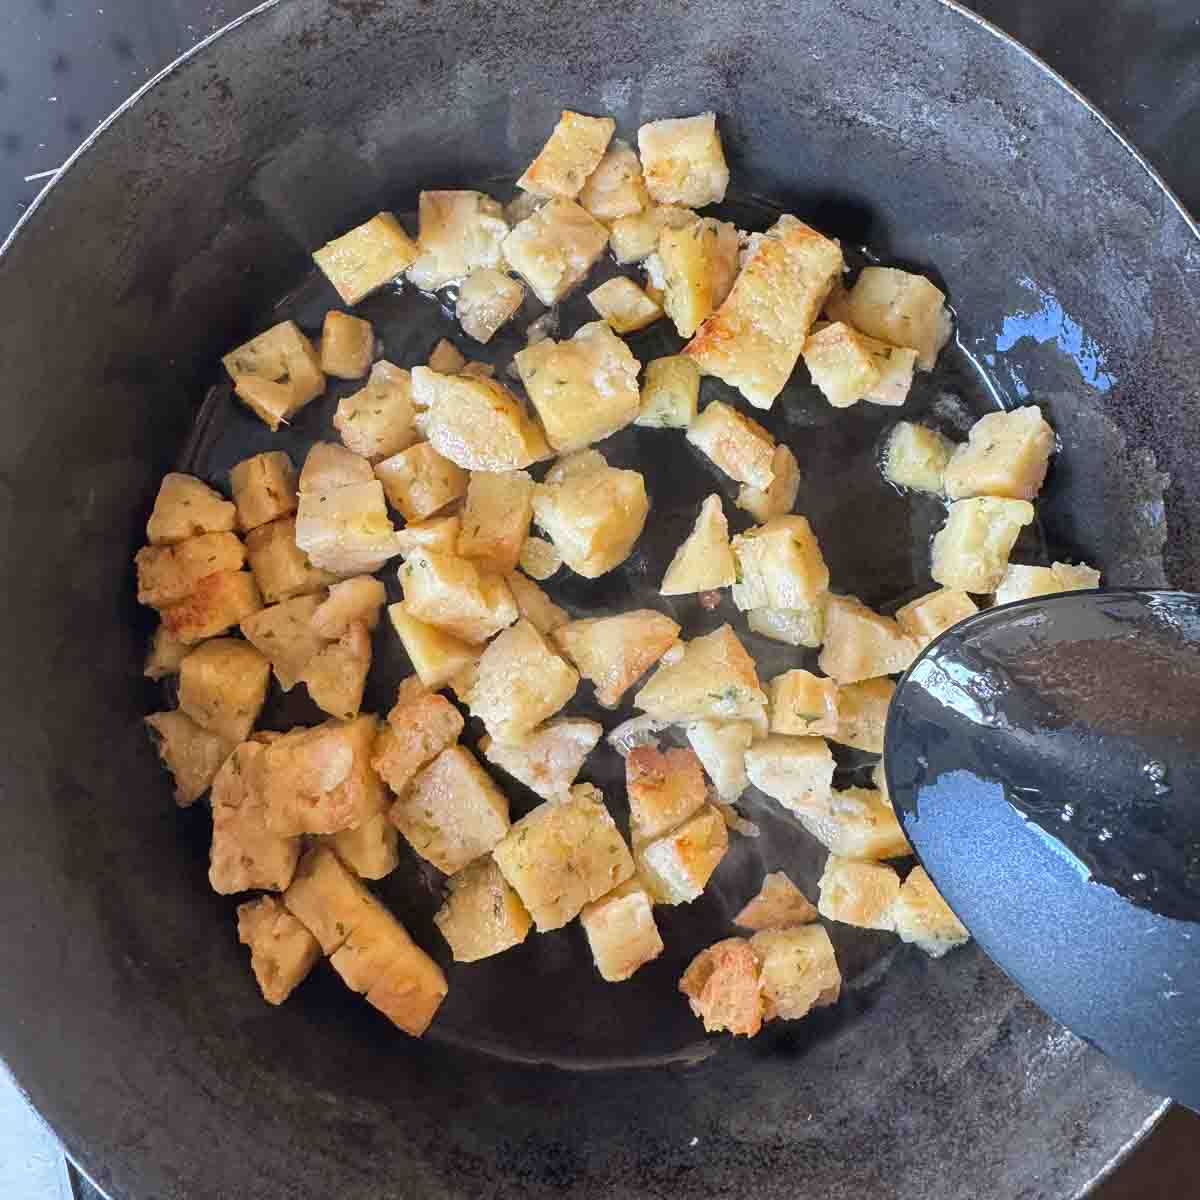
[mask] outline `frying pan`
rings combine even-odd
[[[526,1039],[491,1045],[464,1023],[420,1044],[401,1038],[320,972],[278,1013],[262,1005],[232,934],[229,904],[207,892],[205,813],[177,813],[139,722],[158,698],[138,674],[146,625],[135,604],[129,568],[159,476],[176,464],[197,416],[223,412],[211,365],[307,275],[307,251],[382,206],[412,209],[417,189],[513,175],[537,147],[561,105],[614,113],[627,132],[643,119],[715,108],[742,196],[755,191],[854,245],[938,274],[959,313],[958,346],[919,399],[922,411],[953,422],[960,403],[1043,403],[1063,442],[1032,554],[1071,552],[1099,565],[1112,583],[1200,585],[1200,402],[1190,361],[1199,322],[1196,231],[1158,179],[1100,118],[1038,62],[961,9],[933,0],[752,0],[737,4],[636,0],[621,6],[386,0],[288,0],[259,10],[169,70],[92,139],[28,216],[0,258],[0,372],[5,438],[0,448],[0,554],[6,579],[0,705],[6,834],[0,854],[0,1054],[77,1162],[119,1200],[294,1197],[659,1196],[1068,1198],[1082,1193],[1159,1115],[1163,1106],[1033,1009],[979,953],[966,949],[940,964],[875,943],[836,1009],[736,1046],[711,1041],[656,1057],[669,987],[656,989],[658,1007],[579,1007],[565,971],[544,970],[483,994],[475,1015]],[[885,577],[919,582],[929,511],[900,524],[860,482],[874,430],[864,416],[847,443],[855,463],[836,525],[869,553],[845,555],[846,584],[880,600]],[[791,442],[823,437],[811,395],[797,393]],[[205,430],[201,424],[188,452],[203,459]],[[874,550],[899,538],[876,571]]]

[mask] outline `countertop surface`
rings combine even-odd
[[[2,0],[0,7],[0,241],[82,139],[127,96],[180,53],[254,6],[251,0]],[[1113,120],[1147,156],[1188,208],[1200,213],[1200,40],[1200,10],[1194,0],[977,0],[969,5],[1041,55]],[[0,1070],[0,1196],[5,1200],[65,1200],[96,1195],[70,1175],[49,1133],[26,1108],[17,1090]],[[1094,1200],[1181,1200],[1200,1191],[1200,1118],[1176,1109],[1121,1169],[1095,1195]]]

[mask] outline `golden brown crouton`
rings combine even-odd
[[[756,931],[810,924],[817,919],[818,913],[816,908],[782,870],[765,875],[759,892],[745,904],[733,919],[733,924]]]
[[[448,880],[448,897],[433,919],[448,943],[457,962],[473,962],[502,952],[524,941],[532,925],[532,919],[514,889],[507,883],[490,854],[469,865]]]
[[[671,832],[637,847],[635,858],[639,872],[648,889],[658,902],[668,904],[690,903],[699,897],[728,849],[728,830],[724,815],[713,805],[706,804],[697,813]]]
[[[895,684],[888,678],[872,678],[838,688],[837,727],[828,734],[832,741],[873,753],[883,753],[885,725],[891,700],[895,690]]]
[[[270,663],[252,645],[237,639],[219,638],[208,641],[194,649],[182,662],[179,683],[179,707],[203,728],[216,734],[231,745],[245,740],[250,734],[264,703],[270,678]]]
[[[203,729],[184,713],[176,711],[152,714],[145,719],[162,762],[174,779],[176,803],[182,808],[191,805],[209,788],[221,765],[230,752],[231,744],[217,735]]]
[[[545,799],[567,795],[586,758],[598,742],[603,732],[601,724],[583,719],[560,718],[544,723],[518,742],[500,743],[486,736],[480,740],[479,748],[484,757]]]
[[[831,854],[819,882],[818,910],[823,917],[861,928],[894,931],[894,905],[900,890],[900,877],[891,867],[879,863],[855,861]]]
[[[814,1007],[835,1003],[839,997],[842,980],[828,932],[818,924],[808,926],[766,930],[756,933],[749,941],[761,962],[760,980],[765,1020],[779,1019],[792,1020],[804,1018]]]
[[[635,847],[670,832],[700,810],[707,800],[707,789],[700,760],[692,750],[670,749],[663,752],[649,745],[633,747],[626,758],[626,783],[630,810],[631,834]]]
[[[253,577],[245,571],[226,571],[209,575],[200,580],[186,598],[160,610],[162,625],[171,636],[185,643],[192,644],[223,633],[262,608],[262,599]]]
[[[280,1005],[307,975],[321,956],[320,945],[299,920],[290,914],[276,896],[263,896],[242,904],[237,908],[239,941],[250,948],[252,969],[264,998],[273,1005]]]
[[[300,681],[309,663],[326,645],[326,640],[313,628],[312,619],[324,600],[320,595],[306,595],[293,598],[265,608],[244,620],[240,628],[247,640],[270,661],[282,689],[287,692]]]
[[[320,591],[336,580],[337,576],[313,566],[306,554],[297,546],[295,538],[296,526],[295,517],[287,516],[255,528],[246,534],[246,550],[251,570],[265,602],[271,604]]]
[[[740,938],[729,938],[714,944],[695,957],[680,980],[679,989],[687,997],[692,1010],[703,1022],[706,1032],[728,1031],[735,1035],[754,1036],[760,1031],[763,1018],[763,1001],[761,993],[759,959],[747,940]]]
[[[294,513],[298,503],[296,470],[289,456],[284,451],[267,451],[238,462],[230,471],[230,482],[237,510],[238,529],[248,531]]]
[[[233,531],[236,524],[236,507],[199,479],[186,474],[168,473],[162,480],[147,527],[147,538],[152,546],[174,544],[202,534]]]
[[[564,109],[550,137],[537,156],[517,181],[517,187],[542,197],[575,197],[601,161],[615,129],[615,121],[609,117],[597,118]]]
[[[397,795],[403,793],[417,773],[458,740],[464,727],[463,718],[456,708],[443,697],[427,690],[415,676],[401,682],[394,707],[387,716],[387,724],[378,734],[373,751],[371,766]]]
[[[904,942],[912,943],[933,957],[941,957],[950,950],[970,940],[970,935],[936,889],[924,868],[917,866],[906,878],[893,905],[892,914],[896,931]]]
[[[580,916],[597,969],[604,981],[617,982],[627,980],[643,965],[660,955],[664,947],[654,919],[650,897],[643,886],[635,879],[630,879],[599,899],[584,906]]]
[[[505,577],[521,617],[527,620],[544,636],[548,636],[571,620],[568,613],[551,601],[543,590],[519,572],[508,572]]]
[[[874,612],[855,597],[830,595],[826,600],[824,645],[819,658],[820,669],[843,685],[881,676],[901,673],[911,664],[918,651],[915,641],[904,633],[895,621]]]
[[[624,693],[677,641],[680,626],[666,615],[650,610],[636,610],[612,617],[592,618],[569,622],[554,630],[552,639],[559,648],[595,686],[597,701],[606,707],[617,707]]]
[[[231,532],[202,534],[170,545],[143,547],[135,556],[138,584],[138,602],[158,609],[178,602],[189,596],[205,577],[219,572],[238,571],[244,563],[245,551],[240,540]]]
[[[370,636],[364,621],[354,621],[339,638],[327,644],[307,662],[301,676],[311,698],[324,712],[343,720],[353,720],[359,713],[372,658]]]

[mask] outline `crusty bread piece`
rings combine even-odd
[[[818,918],[817,909],[782,870],[765,875],[759,892],[746,903],[733,919],[735,925],[755,931],[784,928],[810,924]]]
[[[597,970],[606,982],[626,981],[642,966],[660,955],[664,947],[653,914],[650,896],[638,880],[630,879],[597,900],[585,905],[580,914],[580,920],[587,936]]]
[[[760,961],[748,940],[734,937],[722,940],[702,951],[692,960],[679,983],[679,989],[687,997],[692,1010],[703,1022],[706,1032],[728,1031],[734,1035],[755,1036],[761,1028],[764,1010],[760,979]]]
[[[749,944],[761,961],[760,980],[765,1020],[781,1019],[794,1020],[803,1018],[815,1007],[833,1004],[839,998],[842,979],[830,938],[823,926],[811,925],[765,930],[755,933]]]
[[[307,975],[321,957],[320,945],[299,920],[289,913],[279,898],[274,896],[263,896],[239,905],[237,912],[238,942],[249,947],[251,954],[251,967],[264,998],[272,1005],[280,1005]]]
[[[880,863],[856,861],[831,854],[819,882],[818,912],[825,918],[861,928],[893,932],[895,927],[894,906],[901,887],[899,875],[889,866]]]
[[[896,931],[903,941],[915,944],[932,957],[941,957],[950,950],[970,940],[970,935],[937,891],[924,868],[917,866],[906,878],[892,907],[892,917]]]
[[[488,855],[473,862],[447,880],[448,896],[433,920],[450,946],[455,962],[473,962],[502,952],[523,942],[532,926],[532,919],[516,892],[506,881],[492,857]]]

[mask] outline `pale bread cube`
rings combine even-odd
[[[746,719],[757,722],[765,719],[766,697],[760,686],[754,662],[727,623],[711,633],[685,643],[682,657],[668,665],[662,664],[634,698],[634,705],[651,716],[673,722]]]
[[[941,957],[950,950],[970,940],[970,934],[936,889],[924,868],[919,866],[913,869],[905,880],[892,907],[892,917],[895,929],[902,941],[915,944],[926,953],[935,958]]]
[[[934,580],[945,587],[978,594],[994,592],[1001,583],[1008,568],[1008,559],[1022,527],[1031,524],[1035,516],[1033,506],[1027,501],[986,497],[960,500],[951,503],[946,523],[933,539],[931,571]]]
[[[884,794],[877,789],[849,788],[833,791],[827,805],[800,812],[798,816],[805,829],[835,855],[856,860],[875,860],[908,856],[913,853],[893,809]]]
[[[361,379],[369,373],[374,355],[375,338],[374,329],[368,321],[336,310],[329,310],[324,319],[320,344],[320,369],[327,375],[343,379]]]
[[[915,599],[897,610],[895,618],[900,628],[922,648],[950,627],[978,612],[977,606],[965,592],[946,588],[942,588]]]
[[[418,288],[431,293],[450,283],[464,280],[477,270],[498,268],[503,265],[501,245],[510,230],[501,205],[482,192],[467,190],[421,191],[418,204],[419,234],[418,242],[420,253],[407,269],[408,279]]]
[[[461,526],[461,517],[456,515],[437,517],[409,524],[396,535],[402,557],[406,558],[421,549],[450,554],[456,553]]]
[[[587,757],[597,744],[603,732],[602,726],[595,722],[578,718],[558,718],[536,728],[519,742],[499,743],[486,736],[479,741],[479,749],[486,759],[545,799],[560,797],[568,793]]]
[[[876,614],[854,596],[829,595],[825,608],[824,643],[818,662],[822,671],[844,685],[879,676],[902,673],[911,664],[918,651],[917,643],[903,632],[895,620]]]
[[[1044,595],[1077,590],[1088,590],[1098,588],[1101,580],[1100,572],[1086,564],[1074,565],[1056,562],[1050,567],[1010,565],[996,590],[994,600],[996,604],[1003,604]]]
[[[624,276],[616,276],[588,293],[589,303],[614,332],[621,335],[639,331],[663,317],[663,308],[632,280]]]
[[[794,646],[820,647],[824,636],[824,620],[826,595],[822,595],[810,605],[795,609],[765,608],[751,609],[746,613],[749,630],[770,639]]]
[[[164,627],[160,626],[153,633],[143,672],[145,677],[156,680],[178,674],[182,661],[191,651],[192,647],[180,641],[169,633]]]
[[[699,757],[691,750],[674,748],[663,752],[650,744],[631,748],[626,758],[626,785],[630,811],[631,838],[635,849],[678,828],[702,809],[707,802],[707,789]]]
[[[801,610],[814,605],[828,591],[829,572],[817,540],[807,519],[801,516],[786,515],[773,518],[764,525],[752,528],[734,538],[731,544],[738,566],[737,580],[732,589],[733,601],[741,611],[765,608],[792,610]]]
[[[615,130],[615,121],[609,117],[597,118],[564,109],[545,146],[517,181],[518,188],[538,196],[573,198],[579,194],[587,180],[600,164]]]
[[[726,474],[737,481],[764,490],[770,487],[774,479],[773,466],[775,442],[771,434],[756,422],[723,402],[715,401],[708,405],[688,429],[687,440],[695,446]]]
[[[770,727],[771,733],[807,736],[814,735],[834,735],[839,726],[839,689],[834,680],[817,676],[805,670],[794,669],[776,677],[768,683]]]
[[[560,928],[579,914],[585,904],[598,899],[635,874],[633,858],[604,803],[601,792],[587,784],[575,786],[568,797],[545,802],[514,824],[492,855],[508,883],[515,889],[541,933]]]
[[[387,606],[389,618],[421,682],[428,688],[435,689],[444,687],[465,668],[479,661],[482,649],[414,617],[406,611],[404,605],[398,603]]]
[[[691,902],[699,897],[728,849],[728,831],[724,815],[713,805],[706,804],[700,811],[673,831],[641,846],[634,853],[640,877],[657,902],[672,905]]]
[[[869,752],[882,754],[884,750],[884,732],[889,707],[896,685],[888,678],[870,678],[836,688],[837,696],[837,716],[835,729],[824,731],[835,742]]]
[[[656,252],[662,231],[666,229],[681,229],[699,220],[698,215],[689,209],[671,205],[656,205],[651,203],[640,212],[621,217],[613,221],[611,228],[611,249],[618,263],[627,265],[644,260]]]
[[[944,482],[946,494],[952,500],[980,496],[999,497],[1020,500],[1032,500],[1038,495],[1046,476],[1050,455],[1055,451],[1056,435],[1037,406],[1029,405],[1011,411],[990,413],[979,419],[971,428],[967,442],[956,449],[945,471]]]
[[[861,271],[845,302],[846,318],[855,329],[894,346],[915,349],[920,369],[926,371],[932,369],[942,348],[949,339],[953,330],[953,322],[945,303],[945,295],[925,277],[894,268],[869,266]]]
[[[356,483],[324,492],[306,492],[302,485],[295,528],[295,542],[315,567],[340,575],[371,574],[398,553],[393,525],[388,514],[383,485],[373,477],[369,482]]]
[[[580,914],[580,920],[586,934],[596,967],[602,979],[608,982],[619,982],[629,979],[639,968],[660,955],[664,946],[654,919],[650,897],[639,881],[630,879],[599,899],[585,905]]]
[[[730,179],[713,111],[692,117],[667,119],[641,125],[638,132],[638,143],[647,190],[656,202],[697,208],[722,202]]]
[[[746,260],[727,299],[702,325],[684,351],[695,360],[703,375],[714,375],[736,388],[756,407],[769,409],[791,375],[812,326],[833,283],[844,269],[840,246],[786,213],[764,235],[755,235]]]
[[[375,469],[377,477],[383,485],[388,502],[409,522],[423,522],[466,494],[469,481],[469,473],[437,452],[433,445],[426,441],[405,449],[376,464]],[[401,543],[406,552],[417,542],[409,529],[410,536]],[[405,531],[397,535],[402,538]]]
[[[668,617],[652,610],[636,610],[612,617],[590,618],[564,623],[553,631],[552,638],[555,644],[578,669],[582,676],[595,684],[597,702],[608,708],[617,707],[626,691],[677,642],[680,626]]]
[[[847,324],[834,322],[811,334],[805,342],[803,356],[813,382],[833,407],[849,407],[863,400],[884,405],[900,406],[906,400],[916,365],[917,353],[913,349],[895,347],[861,333]]]
[[[409,677],[399,686],[396,702],[387,717],[387,724],[378,732],[372,753],[371,766],[398,796],[405,791],[417,773],[457,742],[464,728],[464,720],[456,708],[445,698],[428,690],[418,677]]]
[[[759,892],[746,903],[733,919],[733,923],[740,927],[756,931],[785,928],[808,925],[816,921],[818,916],[817,909],[782,870],[765,875]]]
[[[602,254],[608,241],[608,230],[571,199],[556,198],[549,201],[512,230],[502,245],[507,264],[522,277],[539,301],[548,306],[553,306],[582,281]]]
[[[192,644],[223,633],[262,608],[262,599],[253,577],[245,571],[226,571],[209,575],[200,580],[186,599],[160,609],[160,620],[168,635],[184,643]]]
[[[647,270],[655,285],[663,291],[663,307],[682,337],[691,337],[700,325],[727,297],[738,271],[739,241],[737,228],[730,223],[704,217],[679,229],[666,228],[661,231],[656,252],[647,259]]]
[[[320,945],[297,918],[291,915],[276,896],[263,896],[239,905],[237,910],[239,942],[249,948],[251,953],[251,968],[264,998],[272,1005],[281,1005],[321,958]]]
[[[551,542],[539,537],[529,536],[522,544],[518,559],[518,564],[523,572],[534,580],[543,581],[556,574],[562,563],[561,555]]]
[[[553,651],[543,635],[527,619],[521,619],[504,631],[488,645],[479,661],[478,676],[468,694],[467,702],[471,715],[480,719],[495,742],[520,741],[544,721],[558,712],[573,696],[578,686],[579,675]]]
[[[395,801],[390,810],[390,818],[417,853],[447,875],[451,875],[492,850],[509,830],[509,808],[507,798],[491,779],[470,751],[461,746],[451,746],[418,772],[408,789]]]
[[[233,382],[236,395],[274,431],[283,423],[324,391],[326,383],[316,348],[293,321],[288,320],[276,325],[225,355],[222,361]]]
[[[765,490],[746,483],[740,488],[736,502],[737,507],[748,512],[762,525],[776,517],[789,514],[796,503],[800,482],[799,468],[793,452],[785,445],[779,444],[775,448],[771,464],[772,481]]]
[[[198,535],[234,531],[237,518],[236,506],[200,480],[192,476],[179,473],[169,473],[163,477],[146,530],[148,542],[155,546],[175,544]]]
[[[457,552],[460,557],[475,561],[481,569],[502,573],[510,572],[516,567],[528,536],[532,513],[533,480],[525,471],[506,472],[473,472],[469,481],[466,503],[462,513]]]
[[[368,483],[374,478],[371,466],[363,457],[354,453],[342,445],[330,442],[317,442],[312,445],[305,459],[299,478],[299,493],[312,495],[327,494],[349,486]]]
[[[634,423],[639,426],[655,428],[687,428],[697,417],[700,383],[700,373],[692,360],[681,354],[653,360],[646,365],[639,412]]]
[[[500,953],[524,942],[532,925],[532,919],[514,889],[507,882],[490,855],[469,865],[449,879],[447,898],[433,919],[450,947],[455,962],[474,962]]]
[[[832,792],[832,782],[835,764],[833,756],[825,739],[813,736],[801,737],[773,734],[751,746],[745,755],[746,771],[751,782],[761,791],[793,812],[799,814],[823,811],[828,805]]]
[[[795,1020],[803,1018],[814,1008],[835,1003],[839,997],[842,980],[831,941],[826,930],[817,924],[804,927],[764,930],[751,937],[750,946],[761,961],[760,978],[765,1020]]]
[[[486,344],[519,310],[524,301],[525,290],[522,284],[498,269],[484,268],[473,272],[460,287],[456,303],[455,314],[464,332],[478,342]]]
[[[238,529],[245,532],[294,513],[298,503],[296,470],[289,457],[284,451],[267,451],[241,461],[230,470],[230,482],[237,511]]]
[[[334,239],[315,252],[312,257],[334,287],[342,301],[349,306],[355,305],[372,293],[400,276],[418,256],[418,246],[408,235],[392,213],[381,212],[363,224]]]
[[[337,639],[324,646],[306,664],[300,677],[314,703],[329,715],[349,721],[358,716],[372,659],[370,636],[365,621],[353,621]]]
[[[231,751],[230,743],[216,735],[203,729],[184,713],[172,711],[153,714],[144,719],[162,763],[172,776],[175,786],[175,799],[178,807],[188,807],[209,789],[219,769]]]
[[[560,627],[568,623],[571,618],[564,610],[553,603],[542,589],[518,572],[508,572],[505,577],[521,617],[529,621],[541,634],[548,636]]]
[[[428,358],[427,365],[429,369],[440,374],[454,375],[460,373],[467,364],[465,356],[447,339],[441,338],[435,345]],[[415,401],[418,407],[425,407],[429,400],[416,396]]]
[[[265,701],[271,669],[268,659],[246,641],[217,637],[197,647],[182,661],[179,682],[179,708],[201,726],[231,744],[243,741],[249,736]]]
[[[271,604],[320,591],[337,579],[333,573],[316,568],[295,542],[296,520],[289,515],[251,530],[246,535],[245,545],[250,567],[265,602]]]
[[[516,353],[514,363],[544,428],[547,441],[554,450],[564,453],[580,450],[630,424],[638,414],[641,400],[637,380],[639,365],[629,348],[603,320],[583,325],[570,340],[557,342],[549,337]]]
[[[332,422],[347,448],[370,462],[375,463],[407,449],[420,439],[415,424],[415,408],[412,400],[410,372],[385,361],[374,363],[364,388],[340,400]]]
[[[883,456],[882,469],[885,478],[895,486],[937,495],[945,494],[944,479],[946,468],[955,449],[954,443],[940,433],[928,427],[907,422],[899,422],[889,436]]]
[[[176,603],[190,595],[204,577],[221,572],[238,571],[244,563],[245,553],[242,543],[232,532],[202,534],[171,545],[142,547],[135,556],[139,603],[157,608]]]
[[[411,555],[400,570],[399,576],[404,592],[405,611],[418,619],[438,627],[467,642],[481,644],[518,620],[518,611],[510,590],[502,577],[481,570],[469,560],[422,549]]]
[[[369,817],[356,827],[316,839],[328,844],[347,867],[362,879],[379,880],[390,874],[399,864],[399,832],[386,813],[378,813]]]
[[[745,755],[754,740],[754,725],[749,721],[698,721],[687,725],[687,737],[690,745],[697,755],[723,802],[735,803],[750,784],[745,765]]]
[[[764,1013],[760,976],[760,960],[748,941],[741,938],[729,938],[718,942],[699,953],[689,965],[679,983],[679,990],[687,997],[693,1013],[702,1020],[707,1033],[727,1031],[735,1035],[754,1036],[760,1031]]]
[[[650,203],[643,177],[641,164],[637,154],[629,144],[619,139],[613,139],[596,167],[588,177],[577,197],[579,204],[599,221],[608,224],[620,218],[641,212]]]
[[[307,665],[326,645],[327,640],[312,627],[312,618],[323,602],[321,595],[307,595],[293,598],[268,607],[242,621],[241,630],[247,641],[269,660],[282,689],[289,692],[300,680]]]
[[[669,596],[691,594],[731,586],[737,579],[737,566],[730,545],[727,521],[724,514],[720,496],[714,494],[704,500],[692,531],[678,549],[666,571],[660,590],[660,595]]]
[[[367,920],[379,906],[379,902],[338,858],[328,843],[319,843],[307,851],[300,860],[291,883],[282,896],[284,905],[314,937],[325,955],[331,955],[345,943],[350,934]]]
[[[386,590],[382,582],[371,576],[359,576],[331,585],[327,597],[313,614],[311,622],[313,630],[324,638],[338,639],[356,622],[362,622],[368,630],[374,630],[378,625],[381,609],[386,600]]]
[[[534,489],[534,519],[546,531],[565,563],[573,571],[587,578],[596,578],[619,566],[630,554],[645,525],[650,505],[641,473],[610,467],[599,451],[585,450],[561,459],[548,473],[543,483]]]
[[[893,907],[900,890],[900,877],[891,867],[878,863],[853,861],[831,853],[819,882],[818,911],[824,918],[861,928],[894,931]]]

